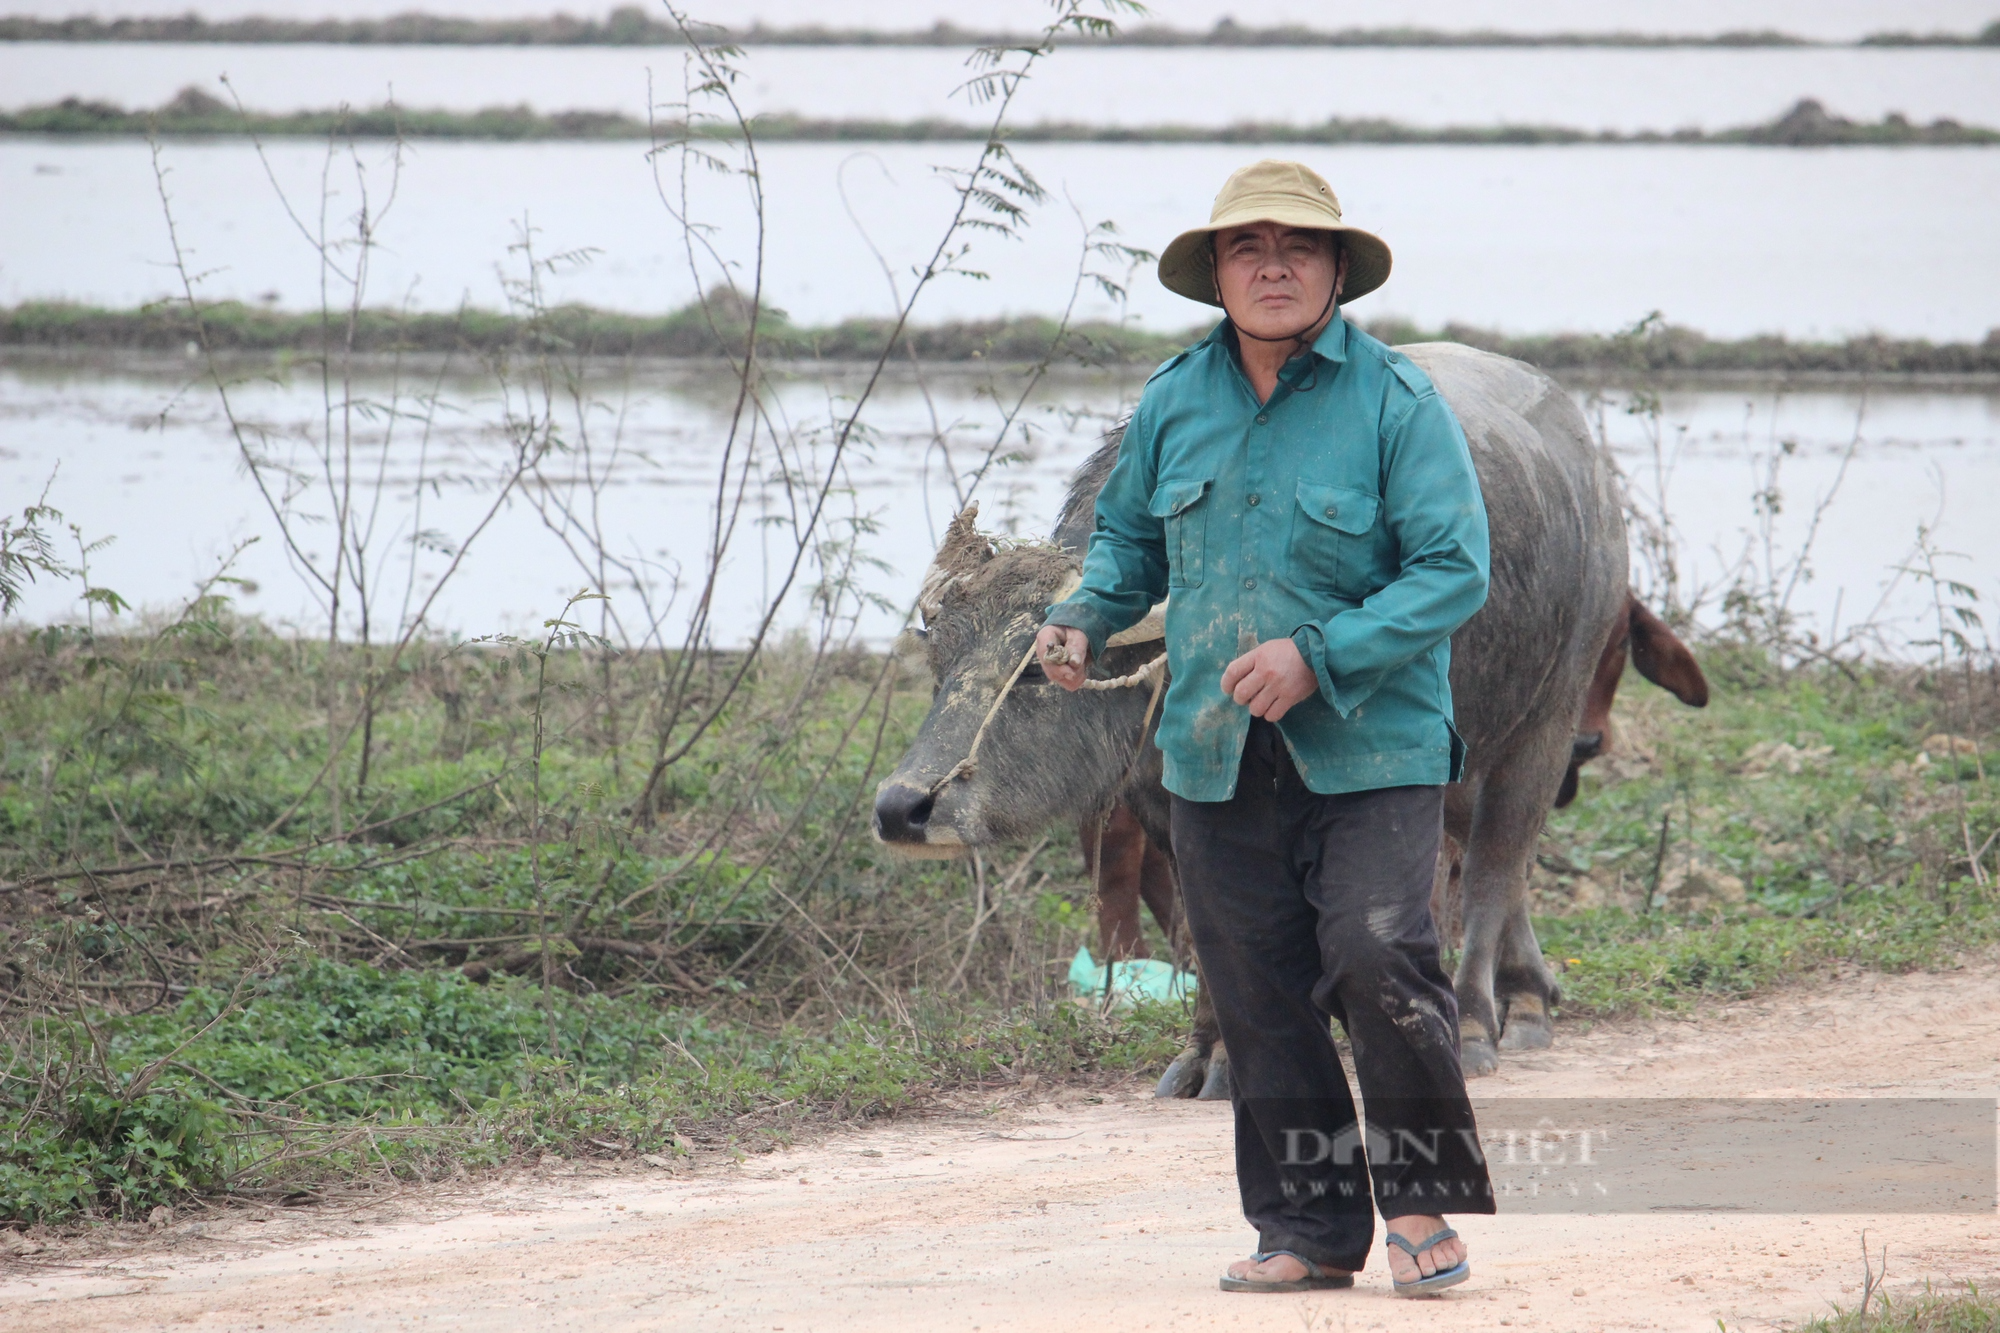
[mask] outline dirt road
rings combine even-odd
[[[206,1330],[349,1329],[969,1330],[1374,1329],[1777,1329],[1859,1294],[1861,1230],[1888,1249],[1892,1291],[1929,1279],[2000,1282],[2000,1224],[1991,1216],[1785,1217],[1711,1213],[1466,1219],[1475,1279],[1439,1301],[1396,1301],[1378,1264],[1349,1292],[1300,1297],[1222,1295],[1214,1278],[1254,1240],[1235,1209],[1226,1107],[1152,1101],[1136,1087],[1096,1102],[1043,1103],[1018,1090],[960,1117],[914,1120],[839,1136],[808,1148],[673,1175],[652,1169],[584,1175],[568,1165],[452,1192],[414,1190],[377,1216],[184,1219],[109,1261],[52,1249],[0,1265],[0,1328],[51,1333],[162,1328]],[[1556,1051],[1511,1061],[1474,1090],[1484,1096],[2000,1095],[2000,968],[1990,963],[1946,975],[1852,978],[1812,992],[1716,1009],[1696,1022],[1562,1029]]]

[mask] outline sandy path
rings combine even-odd
[[[2000,1281],[2000,1226],[1991,1217],[1670,1215],[1469,1218],[1476,1278],[1437,1302],[1394,1301],[1378,1265],[1350,1292],[1303,1297],[1233,1297],[1216,1291],[1214,1276],[1253,1239],[1236,1212],[1225,1107],[1152,1101],[1135,1088],[1092,1102],[1038,1105],[1016,1092],[969,1116],[911,1121],[848,1134],[802,1149],[687,1173],[527,1174],[449,1195],[412,1191],[398,1218],[350,1218],[342,1236],[292,1215],[177,1225],[112,1262],[47,1252],[0,1267],[0,1328],[42,1331],[313,1328],[778,1330],[1179,1328],[1456,1330],[1513,1327],[1558,1330],[1776,1328],[1859,1294],[1859,1232],[1889,1246],[1892,1289],[1926,1278]],[[1558,1050],[1512,1061],[1477,1096],[2000,1095],[2000,968],[1989,963],[1954,974],[1851,978],[1808,993],[1714,1010],[1700,1021],[1562,1031]]]

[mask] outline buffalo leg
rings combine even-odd
[[[1188,1044],[1172,1061],[1156,1086],[1155,1096],[1161,1098],[1197,1098],[1203,1100],[1230,1100],[1232,1093],[1227,1052],[1221,1039],[1209,987],[1203,975],[1198,955],[1190,948],[1197,980],[1194,1014]]]
[[[1086,818],[1078,829],[1086,868],[1096,886],[1100,949],[1108,962],[1148,957],[1140,915],[1140,905],[1145,887],[1143,878],[1150,849],[1146,835],[1132,811],[1120,803],[1102,823],[1094,816]]]
[[[1197,976],[1196,1000],[1188,1045],[1169,1065],[1155,1088],[1156,1097],[1228,1100],[1231,1094],[1226,1051],[1222,1047],[1208,986],[1202,977],[1200,962],[1188,938],[1181,908],[1169,824],[1170,809],[1163,789],[1155,782],[1147,789],[1126,788],[1126,803],[1145,835],[1148,850],[1141,874],[1141,894],[1174,947],[1176,965],[1191,964]]]
[[[1559,988],[1535,937],[1524,894],[1518,909],[1511,913],[1504,928],[1495,985],[1503,1026],[1500,1048],[1504,1050],[1547,1049],[1553,1042],[1551,1011],[1559,999]]]
[[[1448,830],[1441,840],[1441,847],[1435,871],[1431,901],[1431,912],[1441,946],[1448,951],[1458,948],[1463,932],[1463,905],[1462,878],[1464,862],[1464,848]]]
[[[1567,765],[1574,733],[1566,718],[1560,727],[1545,727],[1484,778],[1474,810],[1463,875],[1464,948],[1455,982],[1460,1014],[1461,1063],[1468,1077],[1492,1073],[1498,1066],[1507,1007],[1516,1011],[1525,1030],[1546,1023],[1556,987],[1537,953],[1533,968],[1520,956],[1518,931],[1527,927],[1527,874],[1546,813]]]
[[[1179,894],[1172,866],[1166,854],[1148,839],[1145,843],[1138,879],[1138,893],[1168,941],[1176,966],[1183,966],[1188,952],[1181,915]]]

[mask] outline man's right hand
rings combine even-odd
[[[1089,659],[1089,640],[1082,630],[1067,626],[1045,625],[1035,639],[1035,660],[1040,663],[1048,679],[1071,692],[1078,690],[1087,678]],[[1055,660],[1050,660],[1050,651],[1059,647]]]

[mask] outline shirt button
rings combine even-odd
[[[1255,589],[1257,581],[1253,578],[1244,579],[1244,587],[1247,589]]]
[[[1252,493],[1248,496],[1247,503],[1253,507],[1259,505],[1260,501],[1260,495]]]
[[[1330,506],[1325,509],[1325,516],[1331,518],[1336,517],[1337,513],[1336,508]]]
[[[1264,414],[1259,414],[1256,418],[1257,424],[1268,424],[1268,415]]]

